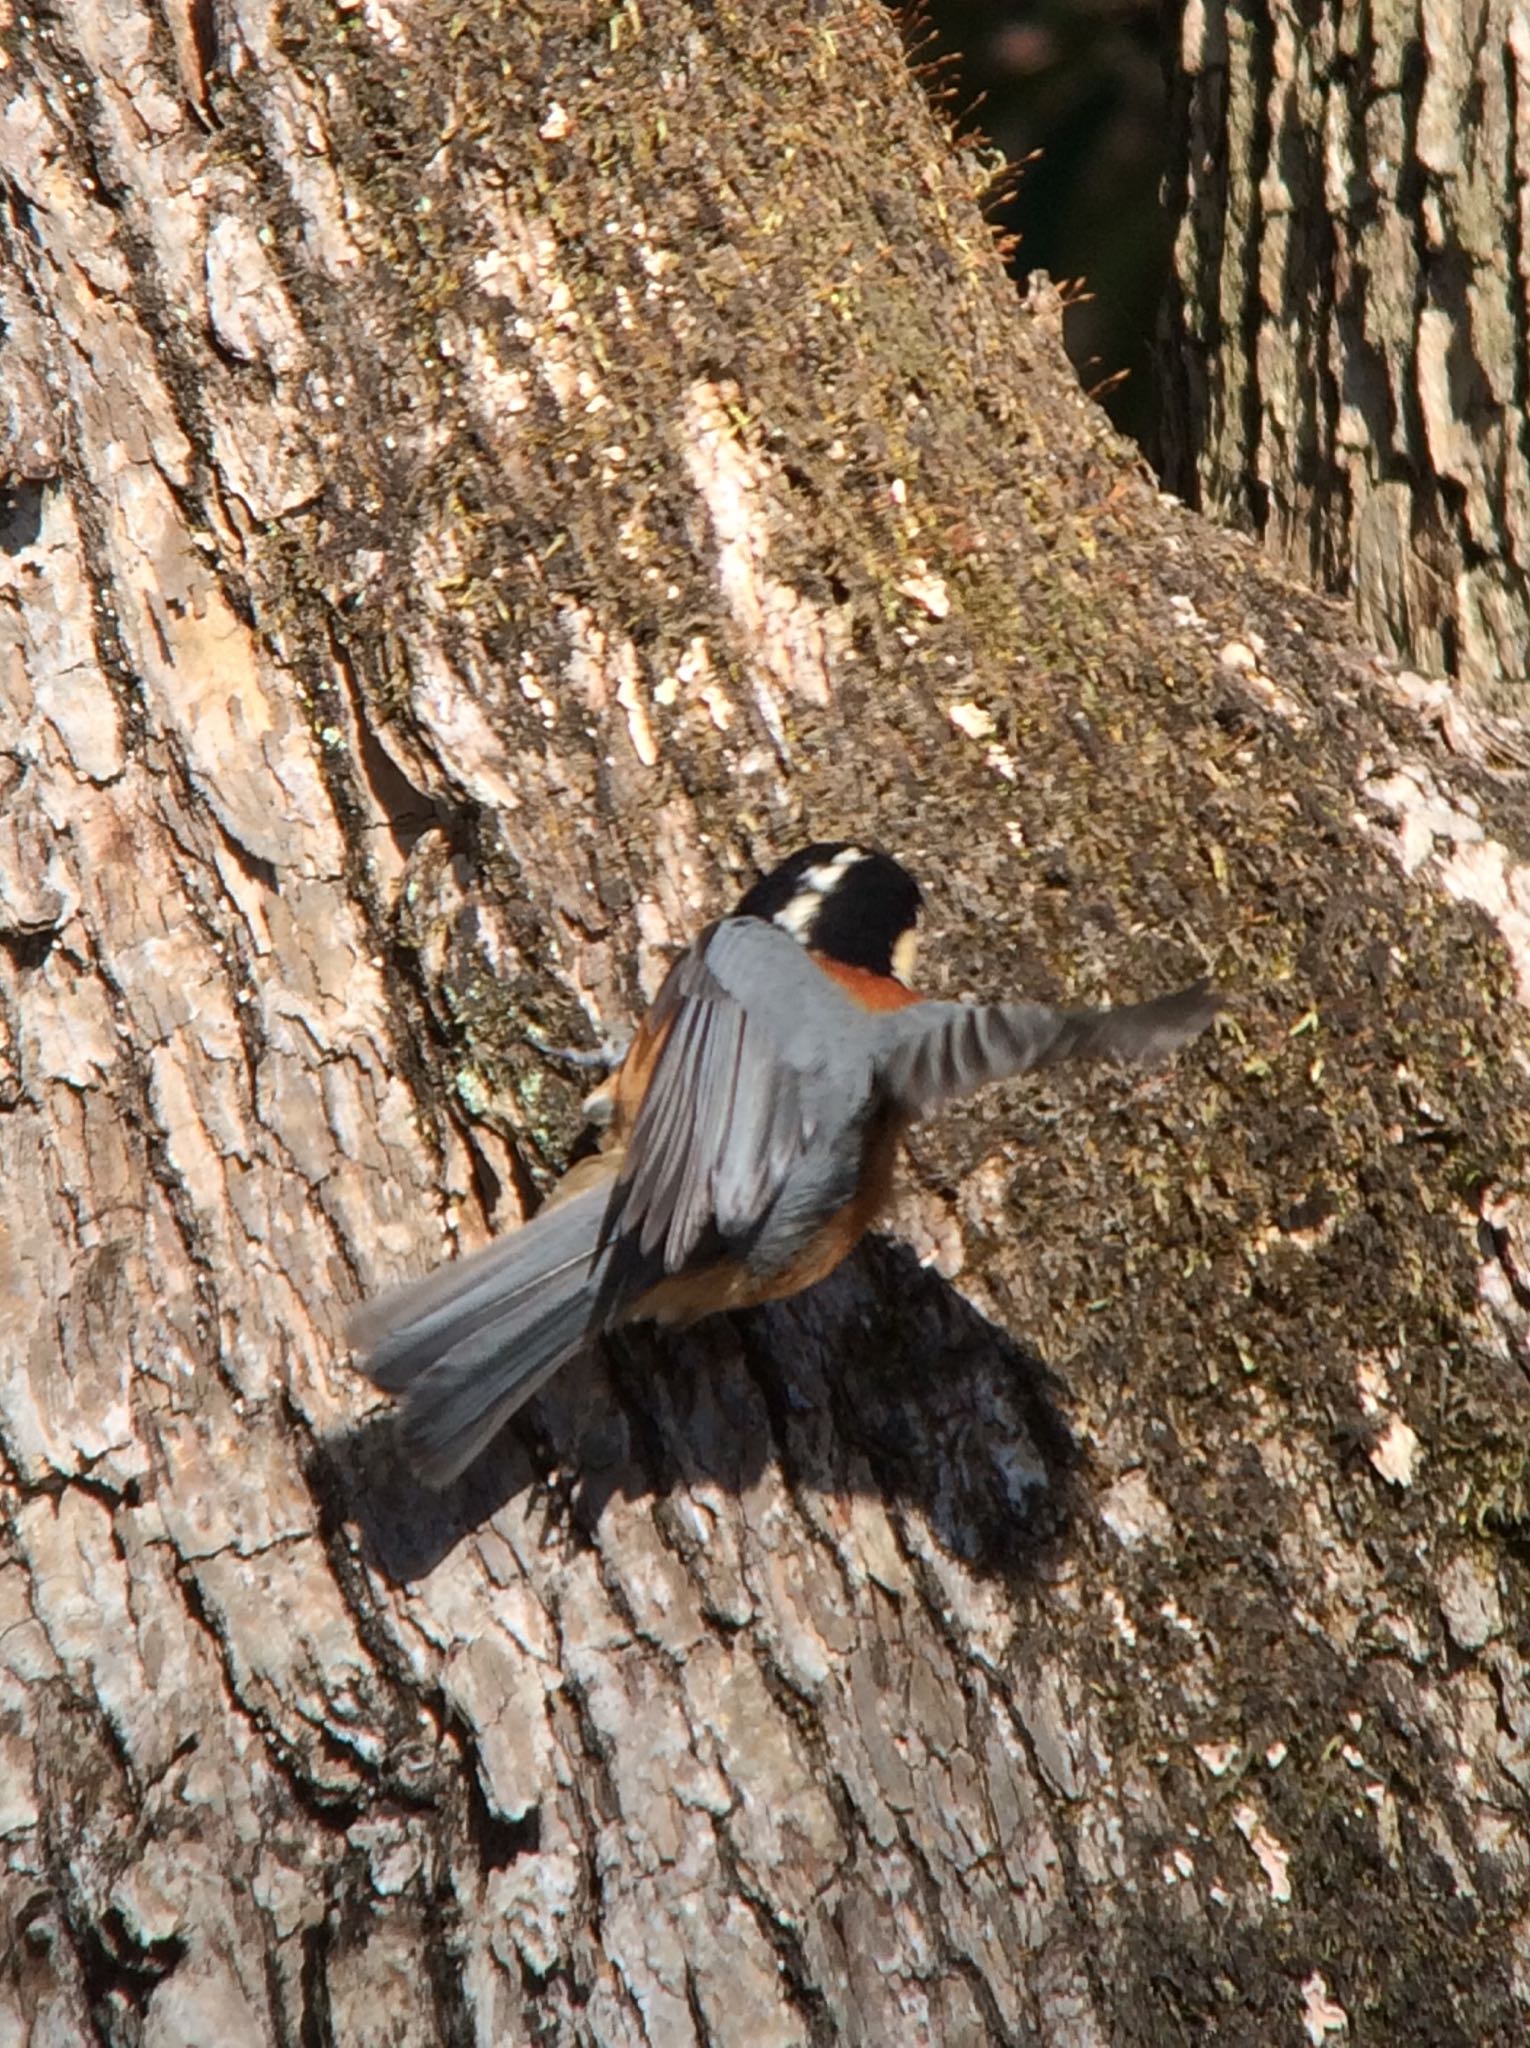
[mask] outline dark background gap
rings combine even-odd
[[[1174,224],[1161,203],[1167,119],[1166,73],[1178,10],[1157,0],[924,0],[918,11],[901,9],[919,64],[941,63],[935,84],[949,93],[948,108],[964,131],[980,134],[1021,171],[1011,190],[988,210],[997,227],[1020,237],[1009,264],[1021,287],[1033,269],[1047,270],[1055,281],[1082,280],[1090,296],[1065,315],[1065,342],[1085,389],[1096,392],[1115,423],[1157,461],[1157,408],[1151,359],[1154,324],[1171,263]]]

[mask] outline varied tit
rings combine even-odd
[[[363,1310],[352,1332],[375,1384],[402,1397],[404,1439],[423,1477],[440,1486],[456,1476],[558,1368],[601,1332],[642,1319],[673,1325],[793,1295],[837,1268],[888,1200],[898,1140],[912,1122],[984,1084],[1069,1058],[1144,1060],[1171,1053],[1206,1028],[1219,1004],[1203,982],[1143,1004],[1104,1010],[926,1000],[909,987],[921,893],[911,876],[889,856],[848,844],[815,844],[797,852],[747,892],[732,914],[707,928],[676,960],[615,1076],[608,1148],[576,1166],[531,1223]]]

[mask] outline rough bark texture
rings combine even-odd
[[[973,199],[979,177],[931,119],[880,6],[344,5],[67,3],[9,26],[0,94],[9,502],[0,573],[0,1408],[7,1515],[0,1566],[1,2039],[172,2044],[1135,2042],[1511,2041],[1530,2001],[1526,1164],[1530,877],[1512,848],[1524,797],[1492,729],[1345,648],[1339,616],[1152,491],[1071,383],[1048,302],[1016,307]],[[349,1304],[520,1214],[575,1140],[579,1088],[530,1048],[630,1020],[676,945],[775,852],[846,830],[904,849],[932,892],[941,988],[1140,995],[1209,964],[1237,998],[1221,1034],[1165,1074],[1013,1090],[919,1136],[900,1231],[802,1302],[667,1343],[640,1337],[567,1374],[444,1499],[419,1490],[342,1345]]]
[[[1184,10],[1174,157],[1185,166],[1175,264],[1179,296],[1164,357],[1171,483],[1259,534],[1279,561],[1355,596],[1363,630],[1416,665],[1488,688],[1530,676],[1530,18],[1514,0],[1389,0],[1380,5],[1191,2]]]

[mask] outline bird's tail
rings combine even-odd
[[[351,1341],[365,1354],[364,1369],[377,1386],[401,1397],[403,1438],[422,1475],[431,1485],[446,1486],[484,1449],[506,1420],[593,1336],[600,1325],[597,1304],[607,1254],[599,1249],[600,1224],[609,1194],[609,1182],[548,1205],[527,1225],[363,1309],[352,1322]]]

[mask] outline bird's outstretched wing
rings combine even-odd
[[[1204,1031],[1221,1007],[1219,997],[1204,981],[1141,1004],[1102,1009],[1061,1009],[1029,1003],[969,1005],[931,1000],[881,1018],[881,1048],[876,1063],[877,1086],[909,1119],[918,1119],[990,1082],[1070,1059],[1106,1059],[1118,1062],[1148,1061],[1169,1055]]]
[[[767,1234],[779,1251],[782,1211],[809,1206],[801,1182],[804,1167],[812,1174],[811,1206],[822,1218],[853,1194],[859,1147],[835,1143],[815,1148],[814,1139],[832,1122],[831,1139],[852,1128],[869,1095],[876,1040],[850,1002],[788,933],[760,919],[725,919],[677,962],[654,1005],[649,1025],[663,1039],[626,1145],[624,1163],[603,1222],[601,1245],[610,1255],[604,1299],[614,1308],[703,1255],[742,1258]]]

